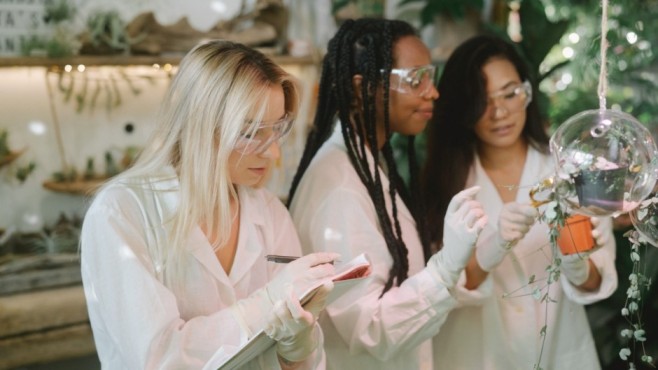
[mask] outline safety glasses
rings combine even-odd
[[[525,81],[518,84],[514,84],[495,92],[488,96],[488,103],[489,107],[496,107],[496,113],[498,108],[502,107],[509,113],[516,113],[526,108],[532,100],[532,89],[529,81]]]
[[[234,146],[235,150],[245,155],[256,154],[263,154],[275,142],[281,143],[289,133],[292,127],[293,119],[288,113],[284,117],[273,123],[268,124],[260,122],[248,122],[245,128],[237,140]]]
[[[430,92],[436,82],[436,67],[430,64],[424,66],[408,68],[395,68],[390,71],[391,75],[390,80],[390,89],[391,89],[404,94],[410,94],[418,96],[423,96]],[[383,69],[381,73],[385,73]]]

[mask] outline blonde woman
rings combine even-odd
[[[133,167],[113,179],[98,192],[85,217],[81,238],[82,275],[91,323],[98,353],[103,369],[200,369],[214,356],[230,356],[249,338],[261,329],[278,342],[275,346],[247,364],[247,369],[314,368],[324,360],[321,331],[315,321],[333,285],[326,283],[312,301],[302,308],[295,297],[310,286],[324,280],[334,272],[331,263],[338,255],[327,253],[311,254],[286,265],[266,261],[266,254],[301,255],[299,240],[286,209],[275,196],[261,188],[274,161],[280,155],[279,142],[289,130],[298,108],[297,90],[290,76],[259,52],[229,41],[214,41],[198,45],[184,58],[163,102],[157,129]]]

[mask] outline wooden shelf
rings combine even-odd
[[[86,180],[88,181],[79,180],[71,182],[64,182],[46,181],[42,183],[43,187],[49,190],[56,192],[67,193],[75,195],[83,195],[88,196],[93,195],[96,189],[102,185],[106,179],[95,179],[93,180]]]
[[[157,64],[162,65],[167,64],[177,65],[183,56],[183,54],[177,54],[173,55],[149,56],[114,55],[100,56],[78,56],[67,58],[25,57],[0,57],[0,67],[47,67],[71,65],[100,66],[103,65],[126,66],[135,65],[152,65]],[[320,59],[317,60],[311,56],[301,57],[295,57],[288,55],[269,55],[277,64],[301,64],[305,65],[309,64],[320,64]]]
[[[17,151],[13,151],[6,155],[7,156],[0,157],[0,167],[2,167],[11,163],[12,162],[21,155],[24,151],[24,148],[23,150]]]

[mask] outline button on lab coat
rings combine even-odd
[[[164,240],[164,231],[157,220],[168,220],[179,201],[178,183],[169,171],[166,180],[153,183],[154,192],[145,192],[121,185],[114,185],[100,192],[86,213],[81,238],[82,245],[81,260],[83,281],[94,338],[103,369],[200,369],[217,351],[230,356],[249,337],[246,329],[241,327],[229,306],[265,285],[282,265],[265,261],[265,254],[300,255],[301,251],[298,238],[286,209],[274,196],[265,190],[238,188],[241,207],[239,238],[236,256],[229,276],[225,273],[205,235],[197,226],[185,242],[188,253],[184,261],[187,273],[177,293],[164,284],[159,273],[159,259],[149,252],[148,244]],[[275,351],[271,349],[248,364],[247,369],[280,369]]]
[[[600,288],[593,292],[582,291],[574,286],[562,274],[559,282],[551,284],[550,297],[557,302],[549,304],[547,317],[545,303],[533,299],[530,289],[519,289],[527,285],[531,275],[535,275],[538,282],[546,277],[545,267],[550,263],[551,251],[548,225],[537,222],[526,235],[488,276],[484,284],[493,284],[493,294],[485,297],[460,296],[461,307],[451,312],[446,323],[435,340],[435,369],[531,370],[538,359],[541,346],[540,329],[547,323],[547,336],[541,363],[542,368],[554,370],[570,369],[587,370],[600,368],[591,332],[583,305],[609,297],[617,287],[617,275],[614,264],[615,254],[615,243],[612,234],[612,224],[608,220],[607,224],[610,242],[590,255],[603,279]],[[497,186],[491,182],[476,156],[476,161],[466,187],[477,185],[482,187],[477,196],[489,219],[489,223],[478,239],[478,243],[490,242],[495,239],[498,218],[503,206]],[[553,159],[530,147],[515,201],[522,203],[530,203],[529,193],[530,187],[554,173]],[[512,292],[514,297],[503,298],[503,294]]]
[[[393,262],[383,236],[372,201],[349,160],[339,127],[316,155],[300,183],[290,208],[305,252],[329,251],[338,252],[345,261],[365,251],[371,260],[373,270],[371,276],[329,305],[320,320],[324,334],[328,368],[339,370],[432,369],[430,339],[438,332],[448,313],[457,303],[450,292],[424,268],[424,259],[421,245],[412,216],[402,201],[397,199],[398,218],[408,252],[409,278],[398,287],[394,287],[380,298]],[[388,193],[389,181],[380,170],[389,214],[391,214]]]

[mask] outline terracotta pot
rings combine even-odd
[[[560,228],[560,233],[557,240],[558,245],[563,255],[568,255],[576,253],[580,253],[588,251],[595,247],[595,243],[591,233],[592,229],[592,225],[589,217],[581,215],[575,215],[566,219],[564,227]]]

